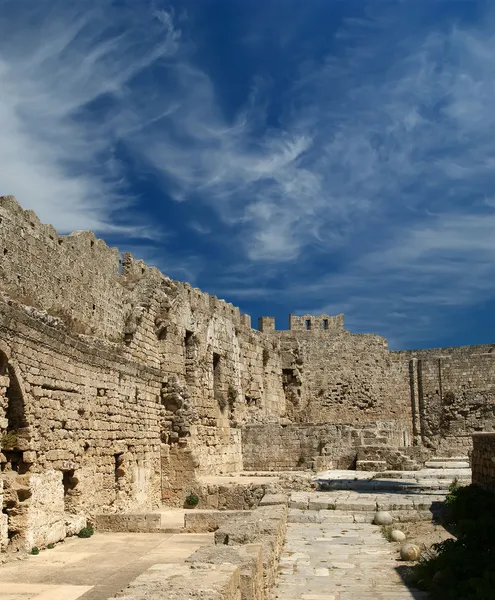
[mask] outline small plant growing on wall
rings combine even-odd
[[[198,505],[199,501],[199,499],[198,495],[194,493],[190,493],[186,498],[185,502],[186,506],[190,507],[194,507]]]
[[[78,537],[83,538],[87,538],[91,537],[94,533],[94,529],[91,525],[87,525],[87,526],[81,529],[77,534]]]
[[[14,448],[17,444],[18,440],[16,431],[9,431],[1,438],[0,445],[1,448],[10,449]]]
[[[40,552],[39,548],[35,546],[35,547],[32,548],[30,554],[33,555],[38,555]]]

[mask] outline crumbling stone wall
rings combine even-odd
[[[113,350],[75,339],[5,305],[0,315],[0,337],[10,379],[6,394],[8,402],[3,404],[0,459],[6,499],[4,508],[9,520],[9,537],[12,545],[19,547],[40,546],[64,538],[74,519],[91,516],[95,511],[127,510],[131,507],[151,508],[158,506],[160,499],[160,448],[159,425],[161,378],[159,371],[129,362]]]
[[[414,434],[419,443],[434,448],[439,452],[465,455],[472,446],[472,434],[481,431],[495,431],[495,344],[475,346],[409,351],[391,352],[392,356],[404,373],[404,378],[409,376],[411,402],[413,407]]]
[[[285,409],[277,342],[251,329],[249,318],[230,304],[170,278],[126,254],[119,263],[119,254],[87,232],[60,236],[49,226],[42,225],[31,211],[23,211],[12,196],[0,200],[0,239],[4,248],[0,272],[0,339],[4,349],[0,355],[0,458],[3,493],[2,500],[1,543],[14,547],[42,546],[80,528],[91,514],[157,506],[162,499],[180,505],[200,475],[241,470],[240,426],[247,421],[277,421]]]
[[[263,470],[270,471],[299,470],[311,468],[319,470],[330,468],[352,469],[356,467],[359,449],[374,448],[378,447],[386,450],[397,449],[409,445],[409,432],[394,421],[381,421],[364,425],[324,424],[247,425],[242,430],[243,465],[246,470]]]
[[[296,317],[291,314],[289,322],[292,328],[288,331],[264,330],[279,341],[282,356],[283,381],[286,398],[286,409],[291,422],[322,423],[364,424],[382,420],[395,420],[412,434],[412,419],[408,380],[401,366],[393,360],[385,339],[376,335],[356,335],[344,330],[343,314],[333,318],[327,315]]]
[[[12,196],[0,197],[0,501],[0,547],[41,546],[76,531],[94,514],[155,507],[162,501],[180,506],[202,475],[230,473],[248,468],[293,468],[309,457],[318,468],[356,456],[356,447],[363,449],[362,456],[381,460],[384,445],[400,448],[414,442],[450,452],[465,451],[472,431],[494,428],[495,373],[492,346],[399,353],[389,352],[385,339],[375,335],[354,335],[344,329],[343,315],[290,315],[290,331],[276,331],[273,317],[261,317],[258,332],[251,329],[250,318],[229,303],[170,278],[127,253],[121,256],[88,231],[59,236],[51,226],[41,224],[32,211],[24,211]],[[290,440],[281,426],[292,424]]]

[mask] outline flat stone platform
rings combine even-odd
[[[113,533],[98,533],[87,539],[71,538],[51,549],[44,550],[37,556],[29,556],[22,560],[10,562],[0,566],[0,600],[106,600],[124,588],[139,575],[155,564],[181,563],[200,547],[213,544],[213,534]]]

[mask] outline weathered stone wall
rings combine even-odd
[[[100,336],[114,338],[123,328],[124,289],[119,283],[119,257],[117,248],[110,249],[103,240],[98,240],[91,231],[75,232],[67,236],[58,235],[53,226],[41,224],[34,211],[23,211],[13,196],[0,196],[0,251],[2,255],[0,266],[0,289],[22,303],[47,310],[51,314],[69,320],[78,332],[94,333]]]
[[[473,435],[473,447],[471,459],[472,471],[472,482],[489,490],[495,493],[495,433],[481,433]]]
[[[361,426],[338,424],[298,424],[276,425],[246,425],[242,431],[242,445],[244,469],[249,470],[273,471],[332,468],[355,468],[359,447],[380,447],[390,449],[397,449],[410,444],[408,428],[403,428],[395,422],[382,421]]]
[[[280,342],[287,413],[291,421],[302,423],[353,423],[361,425],[379,420],[395,420],[412,434],[412,419],[408,377],[402,366],[393,360],[385,339],[376,335],[356,335],[344,330],[343,315],[331,318],[327,315],[296,317],[291,315],[291,330],[285,331],[271,330],[269,335]],[[310,322],[310,328],[305,327]]]
[[[0,437],[4,513],[7,517],[10,546],[42,545],[62,537],[96,512],[109,512],[156,506],[161,499],[180,505],[199,475],[231,472],[242,469],[240,426],[246,422],[276,422],[285,411],[278,343],[251,329],[249,318],[230,304],[170,278],[125,254],[120,262],[118,254],[86,231],[60,237],[50,226],[42,225],[31,211],[23,211],[12,196],[0,198],[0,238],[4,254],[0,267]],[[6,529],[3,516],[0,531]]]
[[[156,507],[160,500],[160,432],[159,428],[161,377],[157,370],[130,362],[111,349],[73,338],[5,305],[0,313],[1,357],[3,361],[3,370],[9,374],[9,384],[5,396],[1,434],[1,462],[11,543],[21,547],[46,544],[64,537],[73,515],[91,516],[96,510],[118,511],[136,507]]]
[[[431,349],[427,350],[392,352],[392,357],[403,370],[408,372],[413,410],[414,433],[419,443],[435,448],[438,452],[466,454],[472,445],[472,434],[478,431],[495,431],[495,344],[463,347]]]

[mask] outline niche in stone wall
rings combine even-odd
[[[213,390],[214,396],[222,413],[226,408],[228,403],[224,393],[223,387],[222,374],[222,363],[221,356],[214,352],[213,355]]]
[[[73,469],[63,471],[64,504],[64,510],[67,512],[74,512],[75,508],[75,498],[77,494],[76,490],[77,486],[78,480]]]
[[[124,460],[124,456],[122,452],[114,454],[114,469],[115,485],[117,490],[119,490],[123,479],[125,475]]]
[[[295,369],[289,368],[283,368],[282,371],[282,384],[286,400],[290,401],[294,405],[298,405],[300,400],[301,392],[300,386],[301,386],[300,378],[298,376]]]
[[[186,330],[184,338],[185,371],[185,375],[187,383],[193,383],[195,377],[196,363],[196,353],[197,339],[192,331]]]

